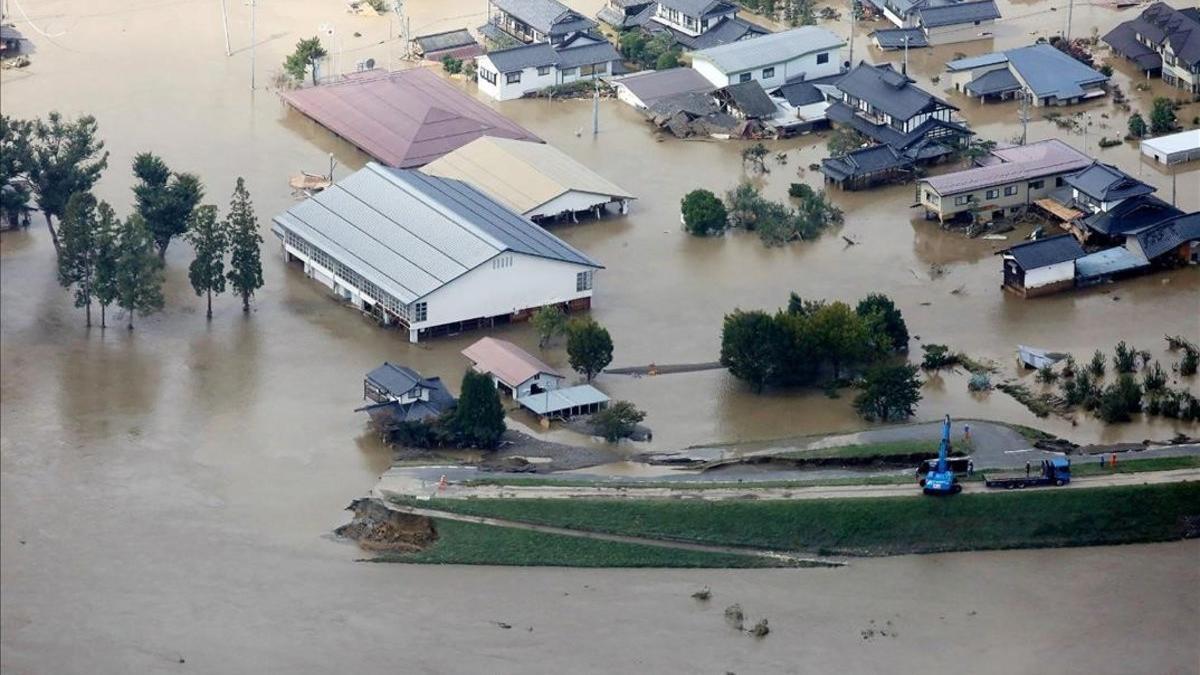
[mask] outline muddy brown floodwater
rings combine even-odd
[[[170,248],[166,312],[140,321],[136,332],[90,330],[55,281],[52,251],[41,223],[0,237],[0,481],[3,671],[17,673],[136,672],[459,672],[879,670],[921,661],[927,669],[993,671],[1188,672],[1198,663],[1196,543],[1070,551],[973,554],[861,561],[846,570],[745,572],[462,569],[355,564],[356,549],[327,539],[350,499],[366,493],[390,461],[355,413],[361,373],[386,358],[456,381],[465,365],[458,352],[475,334],[413,345],[362,320],[269,254],[254,315],[243,319],[235,300],[222,296],[210,325],[186,282],[187,245]],[[770,251],[746,235],[699,241],[678,231],[677,199],[694,187],[726,190],[742,175],[736,143],[657,141],[632,109],[605,101],[599,137],[590,137],[590,104],[521,101],[499,106],[507,115],[641,195],[629,216],[557,231],[608,266],[598,281],[595,314],[614,334],[616,365],[708,361],[716,355],[720,317],[732,307],[775,307],[794,289],[806,297],[852,300],[877,289],[896,297],[914,334],[1008,364],[1017,342],[1084,354],[1124,339],[1164,359],[1162,333],[1196,334],[1200,272],[1174,272],[1095,291],[1026,303],[999,293],[995,243],[966,240],[913,218],[910,186],[834,196],[848,213],[843,232],[861,243],[847,249],[839,236]],[[292,202],[285,179],[298,170],[320,171],[333,151],[342,177],[365,158],[283,107],[266,85],[289,46],[331,21],[336,70],[367,57],[397,65],[391,18],[350,17],[336,1],[258,2],[257,91],[249,91],[250,56],[246,5],[230,1],[232,56],[225,57],[218,3],[205,0],[90,2],[79,0],[12,0],[7,6],[35,46],[30,67],[0,75],[0,109],[9,116],[94,113],[113,156],[96,194],[128,213],[133,154],[153,149],[173,167],[198,173],[223,209],[236,175],[246,176],[263,225]],[[600,386],[649,410],[657,448],[848,429],[859,425],[846,403],[803,391],[753,396],[725,374],[715,371],[656,378],[601,377]],[[952,414],[1034,423],[1033,417],[1004,396],[970,399],[960,376],[927,386],[921,418]],[[482,0],[408,1],[416,34],[481,23]],[[994,44],[1005,48],[1056,28],[1046,3],[1011,3]],[[782,198],[797,169],[820,159],[822,140],[811,137],[772,144],[790,159],[765,178],[766,193]],[[1050,420],[1040,424],[1083,441],[1167,435],[1183,427],[1160,421],[1107,429]],[[761,643],[727,631],[718,612],[727,600],[770,619],[774,633]],[[995,138],[1014,134],[1015,109],[960,102],[979,130]],[[1102,154],[1169,192],[1170,180],[1122,147]],[[1077,2],[1075,26],[1107,28],[1128,14]],[[912,53],[911,68],[926,83],[953,49]],[[1199,172],[1178,176],[1180,205],[1200,207]],[[687,596],[704,583],[715,589],[712,608],[694,604]],[[497,332],[527,346],[534,341],[527,326]],[[1029,128],[1033,140],[1059,133],[1041,119]],[[855,55],[896,61],[867,51],[862,26]],[[894,636],[863,638],[891,620]],[[566,361],[560,348],[545,355],[556,366]],[[1099,126],[1109,106],[1090,106]]]

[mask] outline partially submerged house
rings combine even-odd
[[[540,142],[538,137],[424,68],[415,68],[391,73],[368,74],[337,82],[314,87],[280,92],[281,98],[292,107],[355,146],[380,163],[397,168],[407,168],[421,166],[484,135]]]
[[[471,59],[483,53],[483,48],[465,28],[447,31],[419,36],[413,39],[415,53],[422,59],[439,62],[446,58],[453,58],[462,60]]]
[[[597,23],[555,0],[488,0],[488,22],[479,28],[480,33],[497,44],[504,45],[514,41],[527,44],[541,43],[560,44],[579,34],[585,34],[597,27]]]
[[[950,61],[946,65],[949,81],[956,90],[984,101],[1014,98],[1025,96],[1036,106],[1057,106],[1077,103],[1107,94],[1108,77],[1049,44],[1042,43],[1010,50]]]
[[[1142,155],[1156,162],[1170,166],[1200,159],[1200,128],[1148,139],[1141,139],[1140,146]]]
[[[298,264],[306,275],[329,287],[335,295],[382,323],[407,329],[409,340],[524,319],[546,305],[575,310],[590,308],[594,273],[601,265],[529,220],[465,182],[371,164],[273,218],[272,231],[279,237],[286,261]]]
[[[644,26],[654,13],[656,4],[653,0],[607,0],[605,4],[597,14],[599,20],[618,30],[626,30]]]
[[[14,27],[6,25],[0,25],[0,58],[5,58],[19,55],[23,50],[23,43],[26,38]]]
[[[1195,6],[1177,9],[1163,2],[1155,2],[1141,12],[1137,18],[1120,24],[1101,39],[1115,51],[1137,66],[1148,77],[1159,74],[1164,82],[1195,95],[1200,95],[1200,10]]]
[[[843,72],[839,51],[846,43],[844,39],[825,29],[814,26],[804,26],[746,41],[741,41],[696,51],[692,55],[692,67],[716,87],[724,87],[732,84],[756,81],[767,91],[793,80],[818,79]]]
[[[1003,260],[1003,287],[1024,297],[1033,297],[1072,288],[1075,284],[1075,261],[1085,255],[1085,251],[1076,239],[1067,233],[1046,238],[1025,242],[1008,248],[1000,252]]]
[[[363,397],[372,403],[356,409],[356,412],[367,412],[373,420],[389,423],[413,423],[430,421],[453,409],[458,404],[439,377],[426,378],[410,368],[385,362],[365,376]]]
[[[431,175],[465,181],[516,212],[536,221],[565,218],[577,221],[579,214],[604,215],[610,205],[620,214],[627,213],[629,203],[634,197],[630,192],[601,176],[551,145],[484,137],[462,147],[423,167],[422,171]]]
[[[766,120],[774,117],[778,112],[776,105],[757,82],[752,80],[724,86],[715,91],[713,95],[721,111],[739,119],[745,119]]]
[[[871,5],[899,29],[914,29],[920,31],[927,45],[941,45],[988,38],[992,35],[989,29],[1001,15],[993,0],[864,0],[864,5]],[[909,44],[910,49],[918,45]]]
[[[1052,138],[1025,145],[993,150],[988,157],[972,168],[921,178],[917,184],[917,204],[924,209],[926,219],[936,218],[943,223],[972,213],[992,220],[1016,216],[1064,185],[1066,177],[1090,165],[1093,160],[1061,140]]]
[[[821,170],[827,182],[831,183],[844,190],[856,190],[891,182],[905,182],[915,174],[914,162],[888,145],[877,145],[850,152],[842,156],[828,158],[822,161]]]
[[[973,133],[955,119],[956,107],[915,85],[914,81],[887,64],[878,66],[861,62],[854,69],[837,81],[837,98],[828,107],[826,114],[833,124],[847,127],[866,137],[874,145],[889,145],[896,154],[915,165],[936,162],[954,153]],[[835,158],[844,161],[823,160],[821,170],[831,182],[856,189],[871,183],[864,174],[854,174],[840,178],[846,165],[845,158]],[[868,147],[848,153],[849,159],[872,150],[876,160],[885,155]],[[878,162],[868,161],[863,165],[876,166]]]
[[[621,56],[609,41],[580,34],[560,44],[538,43],[489,52],[476,58],[478,86],[481,92],[497,100],[509,100],[519,98],[552,87],[582,80],[590,81],[618,72],[621,67]]]
[[[686,50],[702,49],[749,39],[768,34],[768,30],[738,17],[739,8],[736,3],[725,0],[658,0],[651,7],[645,21],[641,23],[641,29],[651,34],[669,33],[674,43]]]
[[[615,90],[618,99],[640,110],[646,110],[661,100],[684,94],[707,94],[715,89],[714,85],[696,70],[688,67],[677,67],[672,69],[643,71],[608,80]]]
[[[490,376],[498,389],[544,421],[554,418],[566,418],[574,415],[594,413],[606,407],[609,398],[589,384],[566,387],[564,375],[511,342],[486,336],[461,351],[470,360],[475,371]]]

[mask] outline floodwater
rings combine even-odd
[[[54,277],[52,248],[40,223],[0,237],[0,481],[3,665],[5,672],[323,672],[346,667],[424,672],[614,670],[751,672],[800,668],[869,670],[933,657],[935,671],[971,663],[996,670],[1184,671],[1194,666],[1197,611],[1195,544],[1074,551],[938,556],[860,562],[848,571],[722,572],[460,570],[353,564],[357,550],[325,539],[350,499],[366,492],[390,461],[355,413],[362,373],[386,358],[456,381],[466,364],[457,352],[479,334],[412,344],[363,320],[270,254],[254,315],[244,319],[236,299],[221,297],[210,325],[186,283],[187,245],[176,242],[168,254],[167,310],[139,321],[137,331],[87,329]],[[595,314],[614,334],[616,365],[709,361],[717,353],[721,315],[735,307],[776,307],[794,290],[807,297],[852,300],[881,289],[898,300],[913,334],[1009,365],[1017,342],[1086,354],[1124,339],[1166,360],[1163,333],[1199,334],[1200,270],[1175,272],[1096,291],[1026,302],[999,293],[998,242],[968,241],[913,218],[910,186],[835,196],[848,213],[843,233],[789,248],[766,249],[752,235],[700,241],[679,232],[676,203],[692,187],[727,190],[742,174],[736,143],[657,141],[635,112],[611,100],[602,103],[600,135],[590,136],[590,102],[518,102],[499,106],[507,115],[640,195],[629,217],[559,229],[558,233],[608,266],[597,282]],[[96,194],[128,213],[131,157],[151,149],[177,169],[197,172],[223,209],[237,175],[246,176],[262,224],[293,202],[285,182],[289,173],[323,170],[332,151],[341,177],[366,161],[352,149],[284,108],[266,85],[292,44],[331,22],[336,71],[365,58],[397,64],[392,18],[351,17],[334,1],[258,2],[256,48],[250,49],[247,5],[229,2],[232,56],[225,56],[218,3],[205,0],[139,0],[101,4],[70,0],[11,0],[8,11],[37,46],[31,67],[0,75],[0,111],[18,117],[94,113],[113,156]],[[830,400],[818,392],[752,393],[720,371],[641,379],[603,376],[599,386],[648,410],[657,448],[844,430],[860,426],[846,399]],[[969,398],[962,376],[947,375],[927,386],[920,418],[950,414],[1038,424],[1083,441],[1169,436],[1185,427],[1162,420],[1106,429],[1090,422],[1039,421],[1003,395]],[[688,604],[691,587],[711,583],[718,597],[769,617],[778,634],[760,643],[725,631],[718,612]],[[408,1],[414,35],[483,22],[482,1]],[[799,168],[819,160],[824,142],[812,137],[772,144],[790,159],[765,178],[765,192],[780,199]],[[1009,105],[983,109],[962,106],[984,135],[1012,136],[1016,111]],[[1170,179],[1139,163],[1134,150],[1117,148],[1102,155],[1169,191]],[[995,46],[1014,46],[1051,23],[1034,16],[1005,26]],[[1197,170],[1178,176],[1180,206],[1200,208]],[[1074,19],[1108,28],[1119,19],[1111,9],[1079,5]],[[927,79],[947,50],[910,54],[913,73]],[[871,620],[895,622],[898,638],[862,640]],[[496,333],[532,347],[528,326],[509,326]],[[1030,126],[1031,140],[1060,133],[1041,119]],[[1002,11],[1033,13],[1046,3],[1014,3]],[[560,346],[543,355],[552,365],[566,365]],[[248,88],[252,52],[259,90]],[[1006,664],[1000,649],[1024,645]],[[855,58],[866,54],[861,26]],[[936,581],[950,592],[927,593]]]

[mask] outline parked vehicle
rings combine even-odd
[[[1035,473],[1027,472],[1015,472],[989,473],[984,476],[985,485],[990,488],[1021,489],[1032,486],[1041,486],[1048,485],[1063,486],[1070,482],[1070,460],[1065,458],[1055,458],[1041,461],[1039,471]]]
[[[961,493],[962,486],[958,482],[955,472],[950,468],[947,458],[950,448],[951,423],[950,416],[946,415],[944,421],[937,462],[933,470],[927,473],[922,486],[924,494],[931,495],[946,495]]]

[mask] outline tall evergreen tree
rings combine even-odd
[[[456,408],[449,418],[449,426],[460,443],[485,449],[495,448],[506,428],[503,409],[497,389],[490,376],[469,370],[464,375],[461,386],[461,394]]]
[[[197,295],[205,295],[207,302],[206,319],[212,320],[212,295],[224,292],[226,280],[225,276],[224,259],[229,240],[226,223],[218,221],[216,206],[206,205],[198,208],[192,215],[187,235],[188,240],[192,243],[195,253],[195,258],[189,266],[189,280]]]
[[[93,282],[93,296],[100,306],[101,318],[101,328],[106,328],[106,311],[109,305],[116,301],[118,296],[118,267],[120,255],[119,241],[122,224],[110,206],[102,200],[97,207],[96,229],[95,240],[96,245],[95,270]]]
[[[104,143],[96,138],[98,126],[94,117],[85,115],[73,122],[64,122],[60,113],[51,111],[46,121],[39,120],[34,123],[25,173],[39,208],[43,212],[56,254],[61,255],[61,246],[51,218],[62,218],[71,194],[90,191],[107,165],[108,152],[103,151]]]
[[[59,233],[61,248],[58,258],[58,276],[60,284],[65,288],[74,288],[74,303],[76,307],[84,307],[86,311],[86,326],[92,326],[91,316],[97,247],[96,242],[96,200],[90,193],[80,192],[71,196],[67,203],[61,220]]]
[[[149,152],[137,154],[133,163],[133,172],[138,181],[134,188],[137,212],[144,220],[157,248],[160,259],[164,259],[166,251],[172,238],[186,233],[190,217],[203,197],[203,187],[198,177],[189,173],[172,172],[162,159]]]
[[[156,254],[154,240],[142,217],[137,213],[124,220],[119,233],[115,284],[117,305],[127,311],[129,331],[134,328],[135,313],[147,314],[160,310],[163,304],[162,285],[163,280],[162,261]]]
[[[230,268],[227,277],[234,293],[241,296],[243,303],[243,312],[248,313],[250,309],[249,301],[256,291],[264,285],[262,273],[260,247],[263,240],[258,231],[258,225],[249,194],[245,187],[244,179],[239,177],[232,197],[226,227],[229,234],[229,248],[231,253]]]

